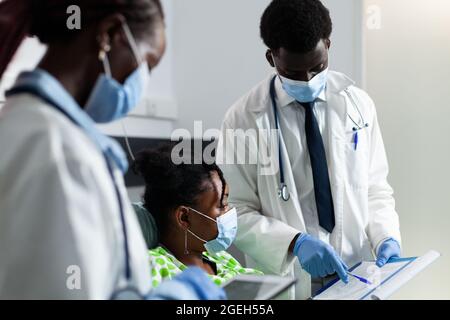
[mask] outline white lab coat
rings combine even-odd
[[[10,97],[0,113],[0,299],[109,299],[114,290],[124,286],[124,270],[125,266],[123,237],[118,200],[103,156],[86,134],[59,111],[32,95],[22,94]],[[125,209],[133,278],[131,284],[146,294],[150,289],[150,277],[145,244],[137,219],[127,197],[121,172],[115,169],[115,174]]]
[[[400,242],[399,220],[396,212],[392,189],[387,181],[388,165],[374,104],[367,94],[354,86],[353,82],[342,73],[330,72],[326,89],[327,111],[326,115],[328,126],[323,134],[327,134],[330,142],[328,164],[335,211],[336,225],[330,237],[330,243],[349,266],[362,260],[373,259],[374,252],[383,240],[392,237]],[[267,273],[295,276],[298,280],[297,286],[289,292],[288,298],[304,299],[310,297],[311,286],[310,277],[300,266],[296,257],[288,253],[289,244],[299,232],[307,232],[300,205],[287,149],[282,138],[281,144],[286,184],[289,188],[291,199],[286,202],[278,198],[279,174],[262,174],[263,168],[260,159],[262,135],[258,133],[258,139],[248,139],[239,145],[240,137],[235,141],[235,148],[223,149],[231,144],[225,136],[227,129],[260,130],[274,129],[274,117],[269,92],[270,82],[274,75],[269,76],[246,95],[235,103],[227,113],[222,128],[222,133],[217,150],[217,161],[224,163],[228,153],[250,152],[258,149],[258,164],[222,164],[225,177],[230,186],[229,204],[238,208],[238,232],[235,245],[245,253],[248,266],[258,268]],[[359,132],[359,142],[357,151],[354,150],[354,126],[348,115],[361,122],[359,114],[344,91],[346,88],[350,91],[369,126]],[[278,145],[270,160],[278,164]]]

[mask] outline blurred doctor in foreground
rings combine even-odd
[[[291,297],[306,298],[322,287],[336,274],[344,281],[348,282],[347,267],[361,261],[377,258],[377,265],[381,267],[391,258],[400,255],[400,233],[398,216],[395,210],[393,191],[387,181],[388,165],[374,104],[366,93],[355,86],[353,81],[343,74],[329,70],[329,53],[332,24],[329,12],[319,0],[273,0],[261,18],[261,35],[268,48],[265,58],[275,71],[242,98],[228,111],[222,127],[223,135],[218,150],[218,162],[227,163],[221,167],[231,187],[229,202],[238,209],[238,232],[235,244],[247,255],[248,267],[255,267],[267,273],[290,274],[299,278],[295,292],[291,291]],[[259,134],[258,139],[238,140],[234,149],[229,133],[236,129],[251,130]],[[258,153],[258,163],[228,164],[227,159],[243,158],[242,151]],[[269,161],[279,169],[270,174],[265,169],[266,163],[262,160],[267,151],[271,151]],[[265,139],[276,147],[264,146]],[[270,137],[263,137],[266,132]]]
[[[224,299],[224,292],[213,284],[200,269],[193,268],[151,292],[150,272],[145,243],[135,215],[126,194],[123,178],[128,166],[125,154],[117,143],[103,135],[96,128],[94,123],[107,123],[124,117],[142,98],[145,92],[150,70],[157,65],[165,49],[164,17],[160,2],[156,0],[99,0],[58,1],[7,0],[0,3],[0,78],[25,35],[36,35],[49,49],[35,71],[22,73],[14,86],[7,94],[7,101],[0,115],[0,299],[109,299],[119,298],[176,299]],[[70,5],[80,6],[82,26],[80,30],[69,30],[66,25],[69,16],[66,12]]]

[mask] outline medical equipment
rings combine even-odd
[[[280,176],[280,182],[278,192],[278,197],[285,201],[289,201],[290,197],[289,189],[285,182],[284,170],[281,146],[281,133],[276,100],[275,83],[277,76],[274,76],[271,82],[270,87],[270,96],[274,114],[275,122],[275,129],[277,130],[278,140],[278,152]],[[351,129],[355,132],[354,137],[355,150],[357,149],[359,138],[358,132],[370,126],[365,120],[360,110],[353,97],[347,88],[345,91],[349,98],[353,106],[358,113],[360,117],[360,123],[356,122],[347,112],[347,115],[355,126]]]
[[[280,183],[278,192],[278,196],[285,201],[288,201],[290,198],[290,194],[287,186],[285,182],[283,163],[281,148],[281,135],[279,122],[276,102],[275,97],[275,84],[276,76],[274,76],[271,82],[270,91],[270,95],[274,111],[275,123],[275,127],[277,131],[278,139],[279,166],[280,174]]]
[[[355,152],[357,148],[359,141],[359,136],[358,132],[368,127],[369,127],[369,125],[365,120],[353,97],[348,89],[344,90],[352,104],[359,114],[362,125],[356,122],[350,115],[351,114],[347,114],[349,118],[354,124],[355,125],[352,129],[354,132],[354,137],[353,139]]]

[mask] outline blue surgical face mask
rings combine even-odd
[[[130,74],[122,85],[112,77],[109,61],[106,54],[104,56],[102,60],[104,67],[105,73],[99,76],[85,107],[86,112],[96,123],[108,123],[124,117],[141,102],[144,97],[149,78],[150,72],[147,62],[140,57],[135,40],[126,24],[123,24],[123,29],[127,38],[134,55],[139,66],[135,71]]]
[[[207,241],[201,238],[192,232],[188,229],[187,231],[199,240],[204,242],[204,246],[208,253],[213,254],[213,255],[219,252],[227,250],[231,245],[235,239],[237,232],[237,212],[235,208],[231,209],[224,214],[220,216],[215,220],[212,218],[194,209],[190,208],[189,209],[203,216],[204,217],[217,223],[218,233],[217,237],[213,240]]]
[[[328,74],[328,68],[327,68],[315,76],[308,82],[289,79],[279,75],[280,79],[282,83],[282,86],[286,93],[297,101],[303,103],[314,102],[319,96],[325,88],[326,86]]]

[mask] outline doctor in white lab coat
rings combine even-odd
[[[387,181],[388,165],[374,103],[366,93],[355,86],[353,81],[343,74],[328,70],[328,51],[330,47],[331,20],[327,9],[316,0],[300,0],[284,1],[274,0],[261,19],[261,35],[269,49],[265,56],[275,71],[233,105],[226,115],[222,128],[222,134],[217,151],[217,159],[230,186],[229,202],[238,209],[238,233],[235,243],[246,255],[248,265],[269,273],[295,276],[300,280],[289,293],[290,298],[304,299],[311,296],[311,286],[317,290],[324,284],[323,279],[337,272],[341,265],[345,269],[363,260],[376,259],[380,267],[390,258],[400,255],[400,230],[392,189]],[[312,153],[316,156],[315,160],[327,165],[325,172],[328,176],[330,194],[329,198],[323,198],[326,188],[313,172]],[[280,196],[280,170],[270,171],[267,166],[282,166],[289,200],[285,201]],[[327,213],[331,226],[322,223],[317,208],[331,197],[332,206]],[[311,126],[316,127],[323,143],[322,159],[317,159],[317,146],[312,139]],[[304,102],[312,102],[314,118],[305,111]],[[236,134],[236,129],[242,129],[246,132],[256,132],[256,139],[248,135]],[[256,154],[257,161],[252,164],[250,157]],[[280,135],[272,129],[277,128],[276,113]],[[330,267],[330,263],[339,264],[339,268]]]
[[[126,6],[112,2],[106,7],[101,0],[78,1],[83,15],[83,27],[79,32],[66,29],[66,11],[71,1],[40,1],[42,12],[29,0],[7,0],[0,3],[0,78],[24,36],[28,33],[36,34],[49,48],[36,70],[22,73],[14,86],[7,94],[7,101],[0,113],[0,299],[103,299],[126,298],[169,299],[218,299],[224,296],[223,291],[213,284],[201,270],[193,268],[156,290],[151,291],[150,271],[146,245],[135,214],[127,196],[123,177],[128,165],[125,154],[118,143],[100,133],[94,123],[105,123],[124,117],[143,97],[150,68],[157,65],[165,49],[164,25],[161,4],[156,0],[131,2]],[[102,5],[105,10],[97,10]]]

